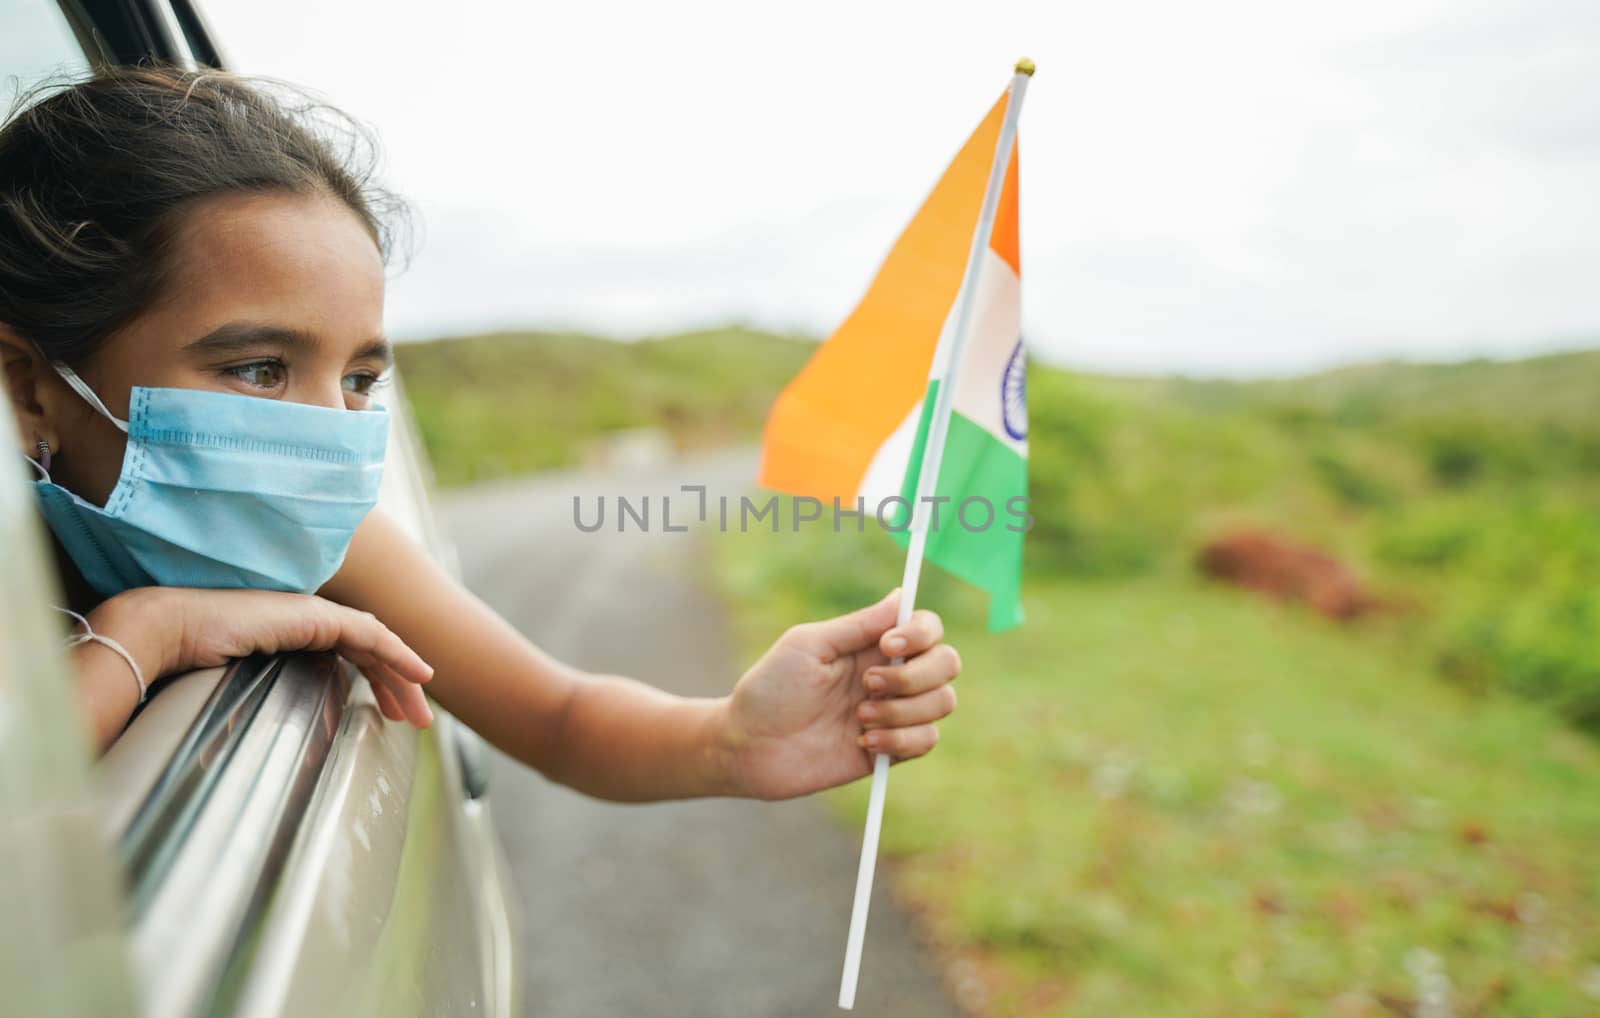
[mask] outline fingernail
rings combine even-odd
[[[870,691],[876,693],[883,692],[887,687],[887,679],[881,672],[867,672],[865,679],[865,687]]]
[[[878,715],[878,710],[876,706],[870,703],[863,703],[858,710],[858,714],[861,720],[865,722],[869,722],[875,720]]]
[[[858,738],[858,743],[862,748],[873,749],[877,748],[880,740],[872,733],[866,733]]]
[[[892,654],[897,654],[905,649],[907,642],[903,636],[895,635],[887,638],[885,642],[885,648]]]

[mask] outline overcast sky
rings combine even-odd
[[[235,67],[310,85],[376,128],[388,154],[388,178],[421,212],[416,257],[390,288],[390,329],[401,339],[511,326],[572,326],[626,337],[734,320],[823,334],[850,309],[903,224],[1026,53],[1039,64],[1021,125],[1024,332],[1038,357],[1107,369],[1257,375],[1382,356],[1459,357],[1600,344],[1600,5],[1590,0],[1349,0],[1338,4],[1227,0],[1206,3],[814,1],[800,6],[714,0],[669,3],[365,2],[210,0],[204,5]]]

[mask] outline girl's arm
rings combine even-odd
[[[361,525],[338,574],[320,591],[324,596],[379,617],[436,669],[429,691],[446,709],[503,751],[558,782],[599,798],[633,801],[726,794],[723,763],[717,758],[717,714],[723,701],[680,698],[627,678],[589,674],[561,663],[538,648],[444,570],[383,513],[374,510]]]
[[[593,796],[623,802],[720,795],[784,798],[830,787],[870,773],[872,749],[904,759],[926,753],[938,738],[932,723],[952,711],[959,658],[941,640],[937,616],[921,611],[904,630],[895,628],[896,597],[838,619],[794,627],[744,676],[728,698],[683,698],[628,678],[584,673],[549,657],[443,570],[388,518],[375,510],[361,526],[340,571],[321,594],[379,617],[437,670],[428,690],[452,713],[504,751],[559,782]],[[868,675],[884,679],[879,698],[866,705]],[[907,656],[905,665],[888,666],[890,653]]]

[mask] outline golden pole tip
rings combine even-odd
[[[1025,57],[1018,60],[1015,66],[1016,73],[1022,74],[1031,77],[1035,72],[1036,67],[1034,62],[1030,59]]]

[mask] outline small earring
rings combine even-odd
[[[36,447],[39,454],[40,467],[48,474],[51,465],[52,455],[52,451],[49,444],[43,440],[39,440]]]

